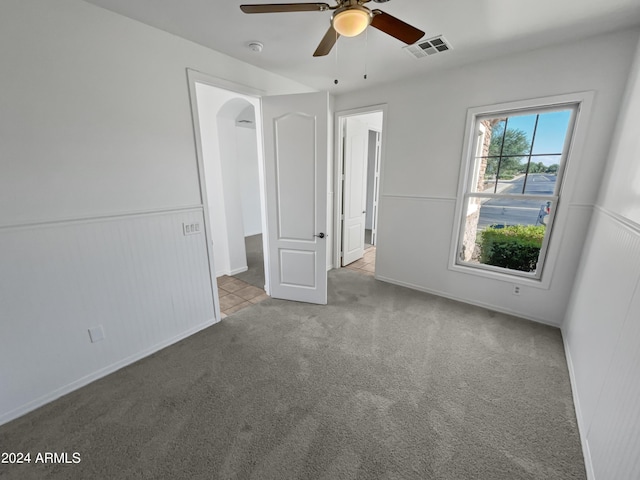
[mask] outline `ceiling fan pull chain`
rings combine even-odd
[[[368,54],[368,30],[369,29],[365,30],[365,45],[364,66],[364,80],[368,79],[367,78],[367,74]]]
[[[335,56],[335,67],[336,77],[333,84],[337,85],[338,83],[338,74],[339,68],[338,55],[338,51],[339,47],[337,44],[338,33],[336,31],[335,36],[336,34]]]

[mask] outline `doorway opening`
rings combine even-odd
[[[380,186],[384,129],[383,125],[386,106],[376,106],[336,113],[337,142],[336,189],[336,243],[340,248],[336,249],[335,265],[348,268],[371,275],[375,275],[376,249],[378,242],[378,209]]]
[[[256,95],[228,89],[203,75],[188,71],[198,155],[202,201],[205,213],[205,231],[211,266],[218,295],[217,313],[221,314],[220,318],[267,298],[269,290],[268,281],[268,263],[264,253],[266,249],[266,224],[264,198],[264,176],[261,129],[260,98]]]
[[[326,238],[328,199],[328,127],[329,97],[327,92],[319,92],[269,96],[260,91],[188,69],[187,73],[197,158],[197,173],[200,186],[200,199],[204,216],[204,229],[216,318],[220,320],[226,296],[237,302],[238,288],[227,288],[217,279],[226,275],[225,282],[235,283],[242,281],[234,277],[249,270],[247,259],[247,244],[262,247],[264,295],[280,299],[320,304],[327,304],[327,261],[328,243]],[[245,147],[240,131],[249,125],[252,118],[255,123],[254,135],[257,154],[259,187],[261,239],[245,239],[259,234],[245,229],[243,215],[237,153]],[[201,233],[196,225],[185,229],[185,234]],[[244,298],[238,305],[253,300]],[[255,194],[255,186],[246,188]],[[250,289],[260,288],[250,284]]]

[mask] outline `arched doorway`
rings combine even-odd
[[[256,98],[204,83],[195,82],[195,87],[203,179],[210,230],[211,248],[222,317],[265,298],[268,291],[268,281],[265,275],[263,234],[264,228],[264,175],[262,165],[260,114],[260,101]]]

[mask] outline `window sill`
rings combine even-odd
[[[527,277],[514,274],[506,273],[490,270],[454,263],[450,263],[448,267],[449,270],[459,273],[469,274],[485,278],[508,283],[515,284],[546,290],[550,290],[550,280],[545,279],[544,275],[540,278]]]

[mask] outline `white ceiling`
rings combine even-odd
[[[435,69],[459,66],[470,62],[576,39],[640,24],[640,0],[392,0],[387,3],[368,3],[369,8],[378,8],[411,24],[426,32],[425,38],[443,34],[454,50],[416,60],[402,49],[403,43],[373,28],[356,38],[340,38],[335,49],[326,57],[313,58],[312,54],[329,26],[331,11],[260,14],[243,14],[238,5],[245,3],[289,3],[287,0],[85,0],[92,3],[247,62],[298,81],[316,89],[339,93],[374,84],[383,83]],[[257,54],[246,47],[246,42],[257,40],[264,44],[263,52]],[[362,79],[366,69],[368,80]]]

